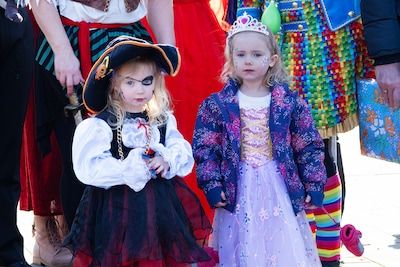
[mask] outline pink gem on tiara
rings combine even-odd
[[[239,17],[238,17],[231,27],[228,33],[228,39],[232,37],[234,35],[240,32],[249,31],[258,32],[264,34],[268,36],[269,34],[267,27],[256,19],[254,18],[250,15],[245,12]]]
[[[246,16],[242,16],[240,21],[241,21],[242,24],[246,24],[249,20],[250,19]]]

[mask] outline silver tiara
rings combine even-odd
[[[257,32],[264,34],[268,36],[269,32],[266,26],[256,19],[254,18],[250,15],[245,12],[239,17],[238,17],[231,27],[228,33],[228,39],[232,37],[234,35],[240,32],[248,31]]]

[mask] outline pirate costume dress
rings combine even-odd
[[[88,185],[84,192],[70,233],[64,242],[73,252],[75,256],[74,266],[183,266],[187,264],[212,260],[208,253],[195,240],[205,240],[211,232],[211,225],[197,197],[184,182],[182,178],[190,173],[194,164],[191,146],[177,129],[176,118],[168,111],[166,122],[160,125],[150,122],[146,112],[136,113],[127,113],[121,125],[118,121],[111,107],[107,106],[107,101],[110,79],[117,68],[129,60],[138,57],[150,58],[166,73],[174,77],[179,68],[180,58],[177,48],[169,45],[151,44],[143,40],[127,36],[122,36],[112,41],[91,70],[83,90],[83,100],[86,108],[98,115],[85,120],[76,127],[72,149],[74,170],[79,180]],[[169,170],[164,178],[151,171],[147,166],[146,161],[154,153],[162,157],[169,164]]]
[[[133,266],[148,261],[162,262],[168,266],[182,266],[177,263],[191,263],[209,260],[208,254],[196,243],[196,239],[205,239],[210,232],[211,227],[198,199],[179,176],[184,176],[190,173],[193,166],[193,160],[189,143],[183,139],[177,129],[174,116],[169,114],[168,122],[160,128],[149,125],[146,113],[128,113],[121,130],[122,142],[118,141],[118,129],[113,129],[108,123],[116,120],[110,112],[105,111],[95,117],[84,120],[77,128],[73,148],[74,168],[79,179],[83,182],[91,185],[86,188],[79,206],[71,232],[66,241],[76,255],[90,257],[90,266]],[[158,176],[152,178],[142,156],[149,138],[154,150],[163,155],[168,161],[170,168],[166,178]],[[124,160],[120,161],[121,156]]]

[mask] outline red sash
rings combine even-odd
[[[61,17],[61,20],[64,25],[73,26],[79,27],[78,34],[78,39],[80,59],[80,64],[83,78],[86,79],[90,71],[92,65],[91,60],[90,37],[89,30],[95,28],[120,28],[131,24],[111,24],[95,23],[82,21],[78,22],[73,21],[65,17]]]

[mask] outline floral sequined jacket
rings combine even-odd
[[[326,171],[323,164],[324,156],[324,144],[315,126],[307,104],[294,92],[290,90],[286,84],[275,84],[271,89],[271,100],[269,124],[272,144],[273,156],[280,173],[285,181],[295,214],[304,209],[305,197],[308,193],[312,198],[312,203],[318,206],[322,205],[324,185],[326,181]],[[197,168],[196,168],[198,184],[204,191],[210,205],[213,206],[221,200],[220,193],[224,190],[227,200],[226,209],[233,212],[236,204],[237,182],[239,175],[240,149],[241,136],[240,131],[240,113],[237,95],[239,84],[230,79],[222,90],[209,96],[200,106],[196,122],[193,140],[193,150]]]

